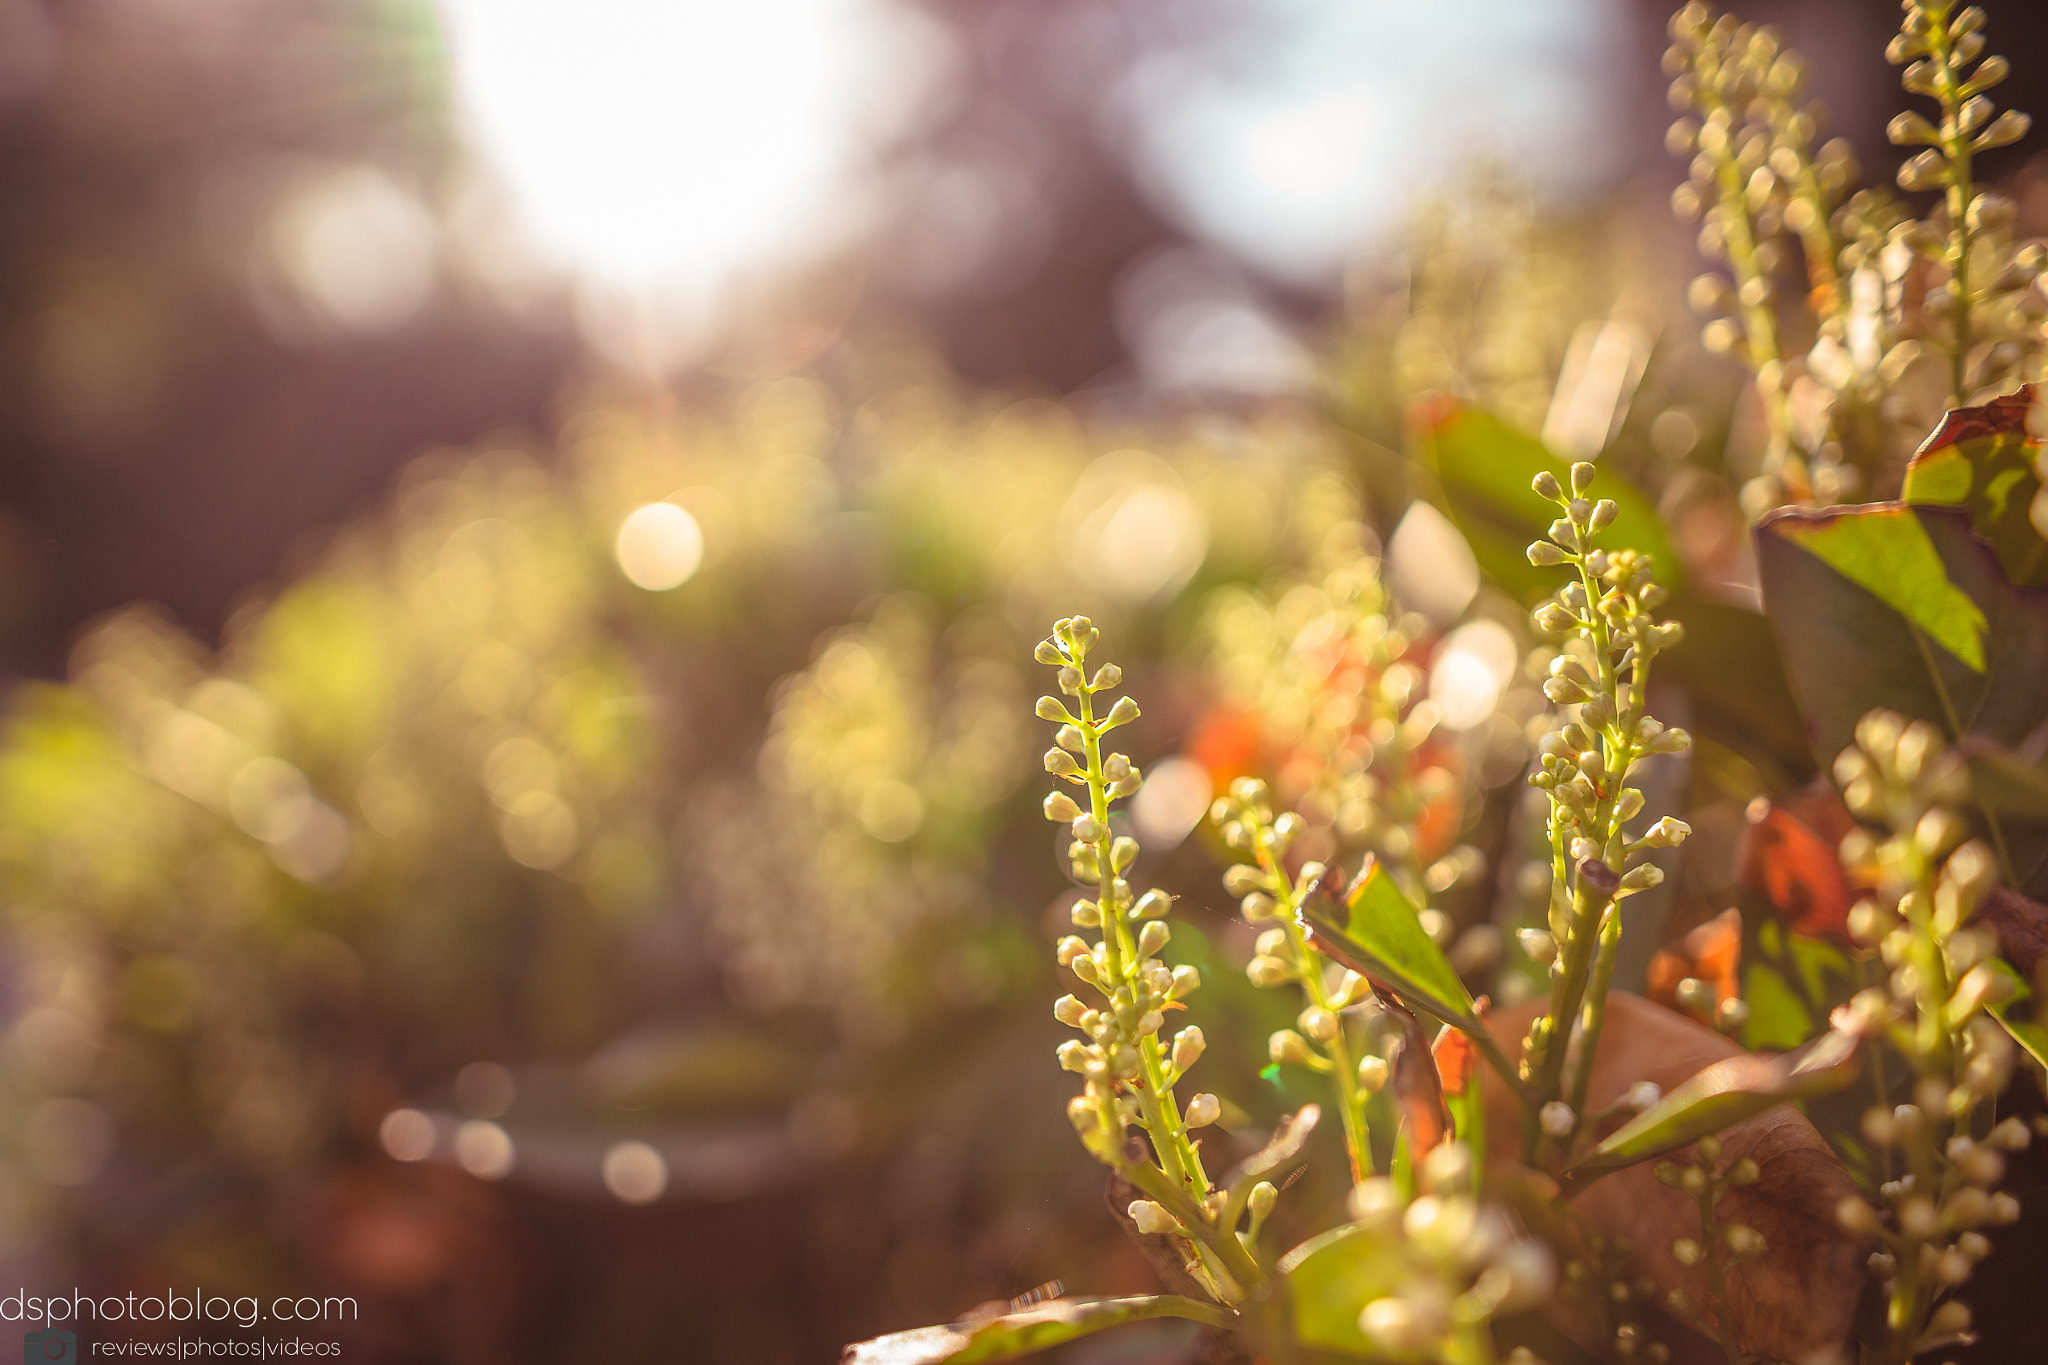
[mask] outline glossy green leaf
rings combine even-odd
[[[1687,728],[1756,759],[1768,759],[1788,786],[1816,771],[1817,763],[1789,683],[1770,622],[1762,613],[1739,606],[1706,600],[1681,590],[1669,599],[1663,614],[1684,627],[1684,639],[1657,660],[1657,676],[1674,676],[1683,683],[1696,711]]]
[[[1709,1065],[1619,1129],[1568,1169],[1568,1178],[1579,1183],[1614,1170],[1669,1153],[1781,1103],[1830,1092],[1852,1082],[1859,1068],[1860,1039],[1853,1035],[1832,1030],[1797,1051],[1773,1056],[1739,1055]]]
[[[1009,1360],[1122,1325],[1164,1318],[1180,1318],[1222,1328],[1232,1320],[1226,1310],[1178,1296],[1154,1295],[1121,1298],[1061,1299],[987,1319],[913,1329],[849,1345],[842,1354],[842,1365],[965,1365]]]
[[[1289,1251],[1279,1262],[1293,1312],[1296,1337],[1304,1346],[1355,1355],[1376,1356],[1381,1354],[1359,1328],[1359,1314],[1367,1304],[1397,1289],[1408,1269],[1401,1239],[1377,1234],[1356,1223],[1334,1228]]]
[[[1316,947],[1326,955],[1369,978],[1420,1012],[1470,1033],[1481,1030],[1470,995],[1444,953],[1422,927],[1417,910],[1370,855],[1341,902],[1330,888],[1336,872],[1326,872],[1302,899],[1301,914]]]
[[[1983,406],[1950,411],[1907,467],[1901,497],[1910,504],[1958,506],[1969,511],[1974,531],[1993,545],[2008,578],[2018,585],[2048,585],[2048,546],[2030,517],[2030,507],[2041,486],[2037,462],[2042,445],[2027,429],[2033,401],[2033,386],[2028,386]]]
[[[1824,764],[1853,742],[1854,726],[1871,708],[1885,707],[1934,724],[1948,739],[2008,750],[2018,748],[2048,720],[2048,589],[2016,587],[2006,577],[1991,546],[1972,532],[1967,514],[1958,509],[1883,504],[1821,511],[1787,509],[1769,516],[1757,529],[1758,563],[1767,609],[1814,747]],[[1995,842],[2007,853],[2014,886],[2038,899],[2048,885],[2048,822],[2003,819],[1988,807]]]
[[[1435,472],[1442,506],[1470,544],[1482,568],[1506,590],[1531,602],[1559,586],[1557,571],[1535,568],[1526,558],[1526,546],[1542,538],[1557,513],[1554,506],[1531,491],[1532,479],[1546,471],[1567,483],[1571,463],[1550,451],[1541,441],[1489,414],[1443,400],[1417,426],[1420,446]],[[1598,542],[1609,547],[1632,547],[1653,558],[1659,581],[1672,589],[1682,585],[1683,566],[1672,551],[1654,507],[1646,497],[1620,477],[1605,472],[1595,479],[1592,496],[1614,500],[1618,514]]]
[[[1860,507],[1849,513],[1798,514],[1775,519],[1774,533],[1812,554],[1911,623],[1930,640],[1980,674],[1985,671],[1986,614],[1970,596],[1950,580],[1943,559],[1920,519],[1904,506]]]
[[[1813,1021],[1803,1002],[1777,970],[1768,964],[1751,964],[1744,975],[1742,998],[1749,1011],[1742,1035],[1743,1045],[1752,1050],[1782,1050],[1797,1047],[1812,1035]]]
[[[2024,1049],[2042,1066],[2048,1067],[2048,1030],[2038,1020],[2039,1009],[2034,1003],[2032,990],[2025,978],[2006,961],[1993,958],[1990,963],[1991,968],[2006,978],[2013,988],[2012,994],[2003,1002],[1989,1007],[1989,1012]]]

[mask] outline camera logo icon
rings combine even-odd
[[[76,1365],[77,1356],[75,1332],[55,1328],[28,1332],[24,1339],[24,1358],[27,1365]]]

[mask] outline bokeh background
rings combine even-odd
[[[1095,613],[1144,700],[1141,876],[1187,895],[1178,959],[1210,966],[1211,1066],[1253,1076],[1273,1004],[1252,998],[1197,822],[1212,786],[1249,762],[1229,723],[1233,664],[1285,630],[1287,613],[1248,587],[1315,567],[1332,544],[1377,544],[1431,632],[1465,621],[1433,688],[1473,823],[1499,819],[1532,705],[1513,605],[1487,599],[1454,530],[1411,500],[1401,413],[1418,393],[1448,388],[1670,491],[1696,571],[1744,589],[1730,490],[1762,445],[1739,370],[1700,351],[1682,304],[1692,245],[1664,205],[1684,171],[1663,152],[1663,5],[1634,0],[966,0],[578,0],[0,0],[0,1287],[354,1294],[350,1358],[387,1361],[827,1361],[842,1340],[939,1319],[1056,1277],[1093,1291],[1146,1287],[1149,1275],[1102,1213],[1100,1176],[1067,1132],[1047,1010],[1065,884],[1037,805],[1031,645],[1056,614]],[[1881,179],[1896,91],[1881,54],[1896,8],[1879,0],[1752,5],[1813,59],[1815,87]],[[2016,60],[2005,103],[2041,112],[2048,23],[2034,5],[1994,7],[1994,45]],[[2048,229],[2048,165],[2015,152],[1993,167],[2033,233]],[[1172,1358],[1183,1342],[1144,1336],[1069,1359]]]

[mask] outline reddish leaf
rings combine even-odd
[[[1825,1358],[1848,1339],[1870,1247],[1838,1226],[1834,1206],[1856,1187],[1814,1127],[1791,1105],[1782,1103],[1722,1131],[1724,1162],[1749,1157],[1761,1168],[1758,1184],[1729,1192],[1720,1207],[1724,1220],[1749,1225],[1764,1235],[1768,1251],[1730,1273],[1729,1305],[1739,1348],[1769,1359],[1791,1361]],[[1612,1105],[1634,1082],[1651,1080],[1669,1094],[1710,1065],[1745,1054],[1735,1043],[1691,1019],[1624,992],[1612,992],[1588,1092],[1589,1109]],[[1572,1199],[1571,1206],[1594,1232],[1628,1238],[1635,1249],[1630,1275],[1649,1275],[1658,1284],[1658,1298],[1681,1286],[1699,1303],[1708,1299],[1704,1267],[1681,1265],[1670,1251],[1674,1239],[1699,1237],[1698,1212],[1690,1197],[1657,1183],[1647,1163],[1608,1174]],[[1519,1110],[1491,1071],[1481,1073],[1490,1125],[1510,1130],[1519,1123]],[[1527,1002],[1498,1009],[1490,1022],[1496,1039],[1517,1042],[1543,1003]]]
[[[1742,885],[1763,896],[1796,934],[1847,943],[1846,916],[1854,901],[1872,888],[1849,879],[1837,856],[1841,840],[1855,828],[1854,820],[1824,778],[1817,780],[1775,802],[1759,796],[1747,809],[1748,822],[1738,856],[1738,875]]]
[[[1739,974],[1742,929],[1740,912],[1732,908],[1690,930],[1678,944],[1659,950],[1650,964],[1648,995],[1660,1004],[1677,1008],[1677,986],[1688,977],[1705,981],[1714,988],[1716,1004],[1740,995]]]

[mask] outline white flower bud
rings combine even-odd
[[[1058,667],[1067,662],[1056,641],[1048,639],[1038,643],[1034,650],[1034,658],[1041,664]]]
[[[1250,1191],[1247,1201],[1247,1207],[1254,1220],[1262,1221],[1270,1215],[1277,1202],[1278,1189],[1269,1181],[1259,1181]]]
[[[1265,882],[1264,874],[1256,867],[1249,864],[1234,864],[1223,874],[1223,885],[1228,894],[1238,897],[1245,897],[1261,890]]]
[[[1056,1001],[1053,1010],[1056,1020],[1073,1027],[1080,1027],[1083,1016],[1089,1012],[1088,1006],[1074,996],[1070,994],[1061,997]]]
[[[1277,987],[1290,980],[1293,974],[1287,963],[1277,957],[1261,956],[1253,959],[1247,968],[1247,976],[1253,985],[1265,988]]]
[[[1091,690],[1097,691],[1115,688],[1121,683],[1122,675],[1120,667],[1113,663],[1106,663],[1099,669],[1090,684]]]
[[[1522,928],[1517,931],[1516,938],[1526,956],[1538,965],[1547,966],[1557,958],[1557,946],[1551,934],[1540,928]]]
[[[1269,1056],[1275,1063],[1304,1064],[1310,1060],[1311,1054],[1307,1043],[1300,1034],[1292,1030],[1278,1030],[1269,1037]]]
[[[1141,955],[1149,957],[1158,954],[1166,945],[1171,935],[1170,926],[1164,920],[1153,920],[1145,923],[1138,938],[1138,949]]]
[[[1753,1228],[1743,1224],[1733,1224],[1723,1229],[1722,1238],[1729,1250],[1739,1259],[1751,1259],[1764,1253],[1766,1246],[1765,1239]]]
[[[1181,1224],[1160,1205],[1153,1201],[1140,1199],[1132,1202],[1126,1210],[1140,1232],[1149,1235],[1169,1235],[1181,1232]]]
[[[1860,1197],[1852,1195],[1840,1199],[1835,1210],[1836,1221],[1845,1231],[1857,1236],[1867,1236],[1877,1231],[1878,1223],[1876,1212]]]
[[[1078,805],[1064,793],[1055,791],[1046,797],[1043,804],[1045,816],[1048,821],[1059,823],[1070,822],[1078,818],[1082,813]]]
[[[1624,1104],[1637,1114],[1657,1104],[1662,1098],[1662,1091],[1656,1082],[1642,1081],[1632,1085],[1625,1094]]]
[[[1088,1061],[1094,1056],[1093,1049],[1078,1040],[1070,1039],[1058,1045],[1056,1056],[1061,1067],[1066,1070],[1078,1073],[1086,1072]]]
[[[1390,1077],[1390,1068],[1386,1059],[1372,1055],[1367,1055],[1359,1061],[1357,1068],[1357,1076],[1360,1087],[1366,1094],[1374,1094],[1384,1087]]]
[[[1180,1000],[1193,993],[1201,984],[1199,970],[1191,964],[1183,964],[1172,969],[1171,984],[1168,994],[1169,999]]]
[[[1648,847],[1674,847],[1682,844],[1691,832],[1690,826],[1685,822],[1666,815],[1655,822],[1645,834],[1642,843]]]
[[[1410,1355],[1421,1351],[1440,1335],[1436,1329],[1439,1315],[1424,1311],[1422,1306],[1403,1298],[1385,1297],[1368,1304],[1359,1316],[1359,1329],[1371,1341],[1387,1352],[1398,1355]]]
[[[1141,713],[1139,707],[1131,697],[1125,695],[1115,703],[1104,722],[1105,729],[1127,724],[1139,718]]]
[[[1643,863],[1627,871],[1621,878],[1621,888],[1631,891],[1640,891],[1649,889],[1661,884],[1664,879],[1663,869],[1653,863]]]
[[[1155,1033],[1163,1026],[1164,1020],[1163,1012],[1155,1009],[1146,1012],[1140,1019],[1137,1027],[1140,1035],[1150,1035]]]
[[[1172,1062],[1177,1071],[1184,1073],[1198,1061],[1206,1047],[1205,1037],[1200,1027],[1191,1025],[1179,1031],[1174,1037],[1172,1051]]]
[[[1072,753],[1079,754],[1085,751],[1085,736],[1076,724],[1062,725],[1055,735],[1055,741],[1058,746]]]
[[[1571,1134],[1576,1124],[1576,1115],[1570,1105],[1560,1100],[1553,1100],[1543,1106],[1539,1114],[1539,1122],[1543,1132],[1554,1138],[1563,1138]]]
[[[1104,832],[1102,825],[1091,813],[1081,812],[1071,821],[1071,832],[1075,841],[1085,844],[1092,844],[1101,838]]]
[[[1420,1172],[1422,1187],[1432,1193],[1443,1194],[1463,1192],[1471,1183],[1473,1166],[1470,1148],[1460,1142],[1444,1142],[1431,1149],[1423,1160]]]
[[[1185,1127],[1192,1129],[1205,1127],[1217,1122],[1221,1114],[1220,1100],[1213,1093],[1198,1093],[1190,1099],[1186,1107],[1184,1117]]]
[[[1319,1042],[1329,1042],[1338,1035],[1341,1025],[1336,1013],[1319,1006],[1311,1006],[1301,1012],[1298,1022],[1303,1033]]]

